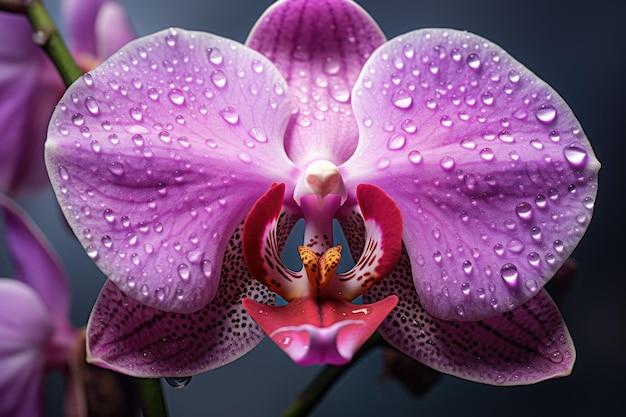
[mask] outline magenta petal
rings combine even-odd
[[[140,377],[187,377],[224,365],[242,356],[258,344],[265,335],[244,310],[241,303],[242,298],[248,296],[267,303],[273,303],[273,295],[265,287],[248,277],[246,282],[234,270],[232,275],[221,283],[220,289],[211,304],[193,313],[173,313],[160,311],[146,306],[126,296],[110,281],[106,282],[93,309],[87,328],[87,356],[90,363],[125,374]]]
[[[57,325],[69,328],[68,318],[69,310],[69,286],[66,273],[57,256],[44,235],[21,208],[4,196],[0,195],[0,210],[4,216],[5,232],[4,236],[13,268],[13,276],[33,289],[44,303],[48,311],[52,314]]]
[[[135,33],[129,21],[124,7],[115,1],[106,1],[98,11],[94,29],[96,42],[96,56],[103,59],[110,56],[126,44],[135,38]],[[110,29],[115,27],[115,31]]]
[[[46,308],[36,293],[24,283],[10,279],[0,279],[0,370],[0,415],[5,416],[29,417],[39,415],[42,411],[42,405],[40,396],[44,369],[44,355],[45,347],[52,336],[54,327]]]
[[[446,29],[429,29],[406,34],[385,44],[368,61],[355,88],[353,104],[360,130],[361,139],[355,155],[342,167],[348,188],[360,183],[373,183],[385,190],[401,209],[405,224],[403,238],[412,263],[412,272],[422,304],[431,315],[444,319],[477,320],[514,309],[535,296],[573,251],[589,224],[596,194],[599,164],[587,139],[570,108],[554,90],[496,45],[475,35]]]
[[[134,41],[70,87],[53,115],[46,147],[46,159],[52,185],[68,221],[89,255],[126,294],[144,304],[166,311],[191,312],[206,306],[216,293],[226,240],[240,223],[256,199],[274,182],[297,174],[297,168],[286,158],[282,141],[291,110],[285,82],[272,64],[259,54],[235,42],[205,33],[171,29]]]
[[[0,13],[0,98],[0,129],[3,133],[0,141],[3,151],[0,155],[0,191],[7,193],[16,194],[38,188],[48,183],[41,151],[45,137],[46,126],[52,112],[52,108],[62,91],[60,79],[40,49],[32,40],[32,30],[25,16],[16,14]]]
[[[571,374],[575,359],[575,349],[569,332],[558,309],[545,290],[540,290],[535,297],[509,312],[476,322],[444,321],[431,316],[421,304],[408,275],[401,273],[411,268],[405,251],[396,274],[384,280],[364,295],[364,301],[368,302],[382,298],[390,294],[396,294],[400,299],[397,307],[380,327],[379,332],[392,345],[409,356],[439,371],[473,381],[495,385],[516,385],[529,384]]]
[[[95,29],[97,17],[102,5],[116,1],[114,0],[64,0],[61,3],[61,9],[64,27],[67,31],[68,45],[72,53],[76,58],[84,55],[97,56],[97,42]]]
[[[364,62],[375,49],[385,41],[384,36],[372,18],[352,1],[338,0],[312,1],[305,0],[279,1],[267,10],[257,23],[247,41],[248,45],[266,56],[275,63],[289,84],[294,103],[299,111],[292,117],[285,144],[289,157],[300,166],[306,166],[309,162],[319,159],[326,159],[338,165],[346,160],[354,151],[358,138],[357,127],[352,113],[350,93]]]

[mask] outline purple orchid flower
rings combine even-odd
[[[3,99],[0,108],[0,127],[3,132],[2,144],[4,151],[0,157],[0,191],[16,195],[39,189],[49,183],[42,152],[47,128],[54,106],[62,95],[65,88],[56,70],[40,48],[33,41],[32,29],[25,16],[0,12],[0,95]],[[64,20],[66,24],[70,49],[80,66],[86,70],[93,68],[134,37],[124,11],[120,5],[113,1],[97,0],[79,1],[67,0],[62,2]],[[109,31],[106,27],[115,27],[116,31]]]
[[[600,165],[570,108],[554,90],[500,48],[475,34],[448,29],[416,30],[386,42],[375,22],[358,5],[346,0],[323,1],[287,0],[277,2],[260,18],[245,45],[210,34],[173,28],[136,40],[70,87],[52,116],[46,148],[47,167],[61,207],[84,248],[108,277],[88,323],[88,353],[92,362],[127,374],[152,377],[186,377],[223,365],[246,353],[264,337],[260,327],[297,363],[345,363],[374,330],[407,355],[445,373],[489,384],[527,384],[570,373],[576,356],[572,341],[558,309],[542,287],[571,253],[590,222]],[[279,258],[296,220],[304,218],[301,272],[288,269]],[[356,265],[347,272],[336,271],[342,249],[333,244],[333,218],[340,223]],[[274,306],[274,292],[288,300],[287,306]],[[351,303],[361,294],[364,304]]]
[[[0,205],[5,221],[5,237],[14,272],[14,279],[0,278],[0,370],[0,415],[6,416],[27,417],[43,415],[42,387],[44,374],[47,370],[56,369],[68,371],[70,357],[75,347],[76,335],[74,328],[68,321],[69,307],[69,288],[66,275],[58,259],[41,233],[22,210],[6,197],[0,194]]]

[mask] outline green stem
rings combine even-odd
[[[341,366],[326,365],[322,370],[297,397],[282,415],[282,417],[303,417],[308,415],[318,405],[320,401],[329,390],[347,370],[363,356],[375,347],[380,346],[387,342],[376,332],[361,348],[354,356],[348,364]]]
[[[83,73],[77,65],[68,50],[41,0],[34,0],[26,10],[26,14],[34,30],[34,39],[45,51],[59,72],[66,86],[68,86],[81,76]]]
[[[143,413],[143,417],[166,417],[168,415],[162,390],[160,379],[137,378],[137,380],[141,407]]]

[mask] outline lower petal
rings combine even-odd
[[[536,383],[547,379],[569,375],[574,365],[575,351],[570,334],[557,307],[545,290],[541,290],[536,296],[512,311],[483,320],[462,322],[441,320],[432,316],[422,307],[410,276],[405,274],[393,274],[364,295],[364,301],[379,299],[390,293],[398,295],[400,300],[396,308],[381,326],[380,333],[392,345],[409,356],[439,371],[465,379],[492,385],[519,385]],[[400,263],[408,265],[409,260],[404,250]]]
[[[215,297],[209,304],[196,312],[184,314],[161,311],[144,305],[124,294],[115,284],[107,280],[96,302],[87,327],[87,358],[90,363],[125,374],[140,377],[187,377],[222,366],[235,360],[254,348],[265,336],[241,306],[242,297],[250,297],[269,304],[274,302],[274,295],[248,275],[241,254],[241,241],[236,238],[242,234],[239,228],[231,239],[223,261],[220,284]]]

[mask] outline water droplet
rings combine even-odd
[[[173,88],[168,94],[168,96],[171,102],[176,105],[183,105],[185,100],[184,94],[180,89],[176,88]]]
[[[345,103],[349,101],[350,97],[350,91],[346,85],[337,83],[332,85],[330,93],[332,98],[341,103]]]
[[[97,100],[93,97],[92,96],[88,96],[85,100],[85,105],[87,109],[92,115],[96,115],[99,114],[100,110]]]
[[[224,57],[220,49],[216,48],[207,48],[207,56],[210,62],[214,65],[221,65],[223,62]]]
[[[548,124],[552,123],[556,119],[557,113],[556,109],[551,105],[547,105],[543,104],[535,113],[536,118],[543,124]]]
[[[515,265],[511,263],[507,263],[501,268],[500,272],[501,276],[507,284],[511,287],[517,286],[518,275],[518,271]]]
[[[91,142],[91,146],[92,150],[96,153],[98,153],[101,151],[101,147],[100,143],[96,140],[94,140]]]
[[[511,143],[514,141],[514,137],[509,131],[505,130],[503,130],[498,134],[498,138],[503,142],[507,143]]]
[[[238,124],[239,120],[239,116],[237,112],[233,107],[227,106],[222,109],[219,113],[224,120],[228,123],[232,125]]]
[[[211,261],[204,259],[201,263],[201,269],[203,274],[206,278],[210,278],[212,276],[213,270],[213,266],[211,262]]]
[[[487,161],[491,161],[494,159],[495,155],[493,151],[489,148],[483,148],[479,153],[480,156],[483,160]]]
[[[144,284],[140,287],[140,291],[143,296],[146,297],[149,295],[149,290],[148,286]]]
[[[583,203],[584,207],[590,210],[593,209],[594,205],[594,199],[591,197],[586,197],[583,199]]]
[[[515,207],[515,211],[518,217],[523,220],[529,220],[532,216],[532,208],[530,204],[526,202],[521,202]]]
[[[62,180],[67,181],[69,178],[69,173],[66,167],[62,166],[59,166],[58,171],[59,175]]]
[[[93,78],[91,74],[89,73],[85,73],[82,77],[83,82],[88,86],[92,86],[93,84]]]
[[[422,161],[422,156],[420,152],[416,150],[412,150],[414,151],[409,152],[408,157],[409,161],[413,164],[417,165],[421,163]]]
[[[155,101],[158,99],[159,95],[159,93],[157,89],[155,88],[151,88],[148,90],[148,94],[149,98]]]
[[[92,259],[96,259],[98,256],[98,250],[92,245],[90,245],[86,247],[86,252],[88,256]]]
[[[536,252],[531,252],[527,255],[527,259],[529,263],[529,264],[535,267],[539,266],[541,260],[540,255]]]
[[[411,119],[405,119],[401,124],[401,128],[407,133],[411,134],[416,132],[417,130],[417,126],[413,120]]]
[[[392,134],[389,138],[387,144],[388,149],[391,150],[397,150],[402,149],[405,145],[406,141],[406,137],[404,135],[398,134]]]
[[[131,116],[135,121],[140,122],[143,118],[143,114],[142,110],[138,107],[134,107],[130,108],[129,112]]]
[[[81,126],[83,125],[85,120],[83,115],[80,113],[75,113],[72,117],[72,122],[77,126]]]
[[[470,275],[472,271],[473,267],[471,261],[467,260],[466,259],[463,263],[462,268],[465,273],[465,274]],[[468,291],[469,293],[469,289],[468,287]],[[468,286],[469,288],[469,285]]]
[[[240,152],[238,155],[239,159],[243,162],[246,163],[250,163],[252,162],[252,158],[248,153],[244,152]]]
[[[413,100],[409,92],[403,89],[399,89],[394,92],[391,99],[394,106],[400,109],[407,109],[412,106]]]
[[[465,313],[464,308],[462,305],[457,305],[455,309],[457,315],[460,316],[464,316]]]
[[[267,139],[267,135],[265,132],[262,128],[254,127],[248,131],[249,136],[258,142],[263,143],[267,142],[268,138]]]
[[[190,272],[188,264],[182,263],[180,264],[179,264],[177,269],[179,276],[182,280],[186,281],[188,280],[190,276]]]
[[[103,216],[105,220],[109,223],[112,223],[115,219],[113,212],[111,209],[108,208],[103,211]]]
[[[494,104],[495,99],[493,93],[492,93],[488,91],[488,92],[483,93],[481,97],[481,102],[482,100],[483,104],[490,106]]]
[[[469,67],[475,70],[479,69],[481,65],[481,61],[479,56],[474,53],[470,53],[467,59],[467,63]]]
[[[121,176],[124,175],[125,170],[122,164],[118,162],[112,161],[108,166],[108,170],[113,174],[117,176]]]
[[[452,157],[448,156],[444,156],[440,161],[440,165],[442,169],[446,171],[451,171],[454,167],[455,165],[455,161]]]
[[[561,253],[564,251],[564,243],[560,240],[558,239],[553,242],[554,249],[558,252]]]
[[[564,148],[563,153],[565,157],[569,164],[575,167],[579,167],[585,164],[587,156],[587,153],[583,145],[577,142],[574,142]]]
[[[453,122],[451,118],[447,115],[443,115],[440,119],[440,124],[444,127],[451,127],[453,124]]]
[[[538,286],[537,282],[533,279],[530,279],[525,282],[525,284],[526,288],[531,292],[533,293],[537,291],[538,290]]]
[[[515,254],[519,254],[520,253],[525,249],[525,245],[524,244],[521,240],[517,239],[511,239],[507,244],[507,249],[511,252]]]
[[[174,378],[165,378],[165,380],[168,384],[174,388],[179,389],[181,389],[187,386],[191,380],[191,377],[178,377]]]
[[[516,70],[510,70],[508,74],[508,76],[509,80],[513,83],[516,83],[520,81],[520,75],[518,71]]]
[[[379,170],[383,170],[389,167],[391,163],[391,162],[388,158],[382,157],[376,164],[376,168]]]
[[[210,78],[212,82],[215,86],[219,88],[223,88],[226,86],[227,82],[227,78],[225,74],[222,70],[218,69],[216,69],[211,73]]]

